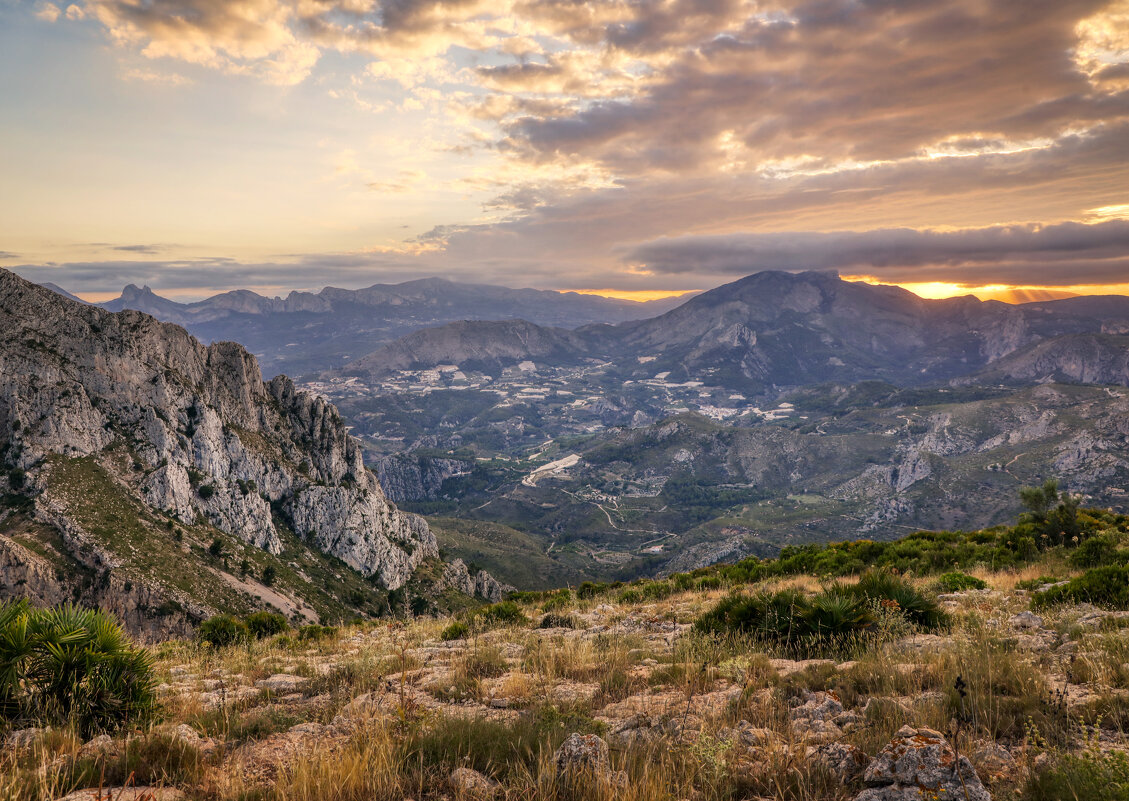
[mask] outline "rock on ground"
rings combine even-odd
[[[868,766],[863,777],[868,788],[856,797],[855,801],[920,801],[932,793],[943,799],[958,799],[970,801],[991,801],[991,796],[984,787],[968,759],[957,754],[941,733],[928,729],[903,726]]]
[[[457,799],[461,801],[483,801],[494,797],[499,789],[499,784],[494,780],[475,770],[468,768],[458,768],[451,773],[448,780],[452,791]]]

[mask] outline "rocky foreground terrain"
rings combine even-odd
[[[935,595],[949,618],[941,632],[924,633],[891,608],[875,631],[851,645],[806,658],[738,636],[718,637],[695,631],[692,623],[728,591],[700,587],[651,602],[620,593],[557,592],[520,604],[498,604],[464,624],[443,618],[371,623],[336,630],[293,634],[220,649],[196,642],[168,642],[155,650],[163,719],[158,724],[86,741],[66,731],[31,728],[9,732],[0,768],[0,794],[16,799],[87,799],[112,786],[113,799],[581,799],[801,799],[872,801],[1125,798],[1128,791],[1129,613],[1082,605],[1055,605],[1033,613],[1030,587],[1043,588],[1047,571],[1072,572],[1059,556],[1008,572],[972,571],[987,587]],[[809,575],[772,580],[758,588],[814,590],[819,583]],[[937,589],[935,577],[915,582],[927,594]]]

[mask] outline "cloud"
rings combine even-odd
[[[55,22],[63,12],[55,4],[48,2],[40,3],[35,13],[36,17],[47,22]]]
[[[115,251],[148,255],[154,255],[164,250],[163,246],[144,244],[133,244],[129,245],[124,245],[112,246],[111,249]]]
[[[194,83],[191,79],[178,73],[172,72],[161,72],[145,69],[131,69],[124,73],[123,77],[127,80],[163,85],[178,86],[188,85]]]
[[[5,251],[0,251],[0,260],[10,260],[19,258],[19,254],[13,252]]]
[[[903,229],[882,229],[860,232],[793,232],[664,238],[635,247],[624,257],[628,261],[660,273],[703,272],[740,275],[771,269],[790,271],[814,269],[862,272],[893,281],[931,281],[941,279],[960,282],[1003,283],[1026,282],[1039,285],[1106,283],[1124,280],[1129,273],[1129,219],[1092,224],[1075,223],[1011,225],[946,231]]]
[[[162,0],[140,3],[135,0],[86,0],[85,11],[105,27],[112,39],[124,46],[141,47],[142,54],[153,59],[170,58],[221,70],[227,73],[253,75],[269,83],[284,85],[300,83],[309,75],[320,54],[316,45],[298,38],[291,26],[295,17],[295,6],[283,0]]]
[[[119,46],[165,62],[183,62],[286,86],[306,81],[391,119],[401,139],[442,154],[433,162],[385,148],[379,160],[344,148],[328,182],[414,202],[423,191],[473,194],[481,212],[441,219],[400,254],[319,257],[350,281],[365,270],[458,270],[478,280],[659,289],[674,276],[703,288],[745,270],[821,266],[866,270],[890,277],[1004,281],[1030,268],[1065,281],[1067,266],[1098,282],[1125,268],[1124,255],[1105,239],[1123,218],[1129,180],[1129,3],[1122,0],[634,0],[87,0],[82,8]],[[162,262],[171,275],[264,281],[270,268],[289,281],[295,260],[234,265]],[[133,80],[167,80],[163,70],[128,73]],[[354,71],[332,85],[324,70]],[[146,267],[110,267],[105,279]]]

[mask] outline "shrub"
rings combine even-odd
[[[214,485],[210,484],[199,485],[197,489],[197,493],[202,500],[207,500],[213,497],[216,491]]]
[[[1121,565],[1111,565],[1090,570],[1060,586],[1053,587],[1044,592],[1036,593],[1033,597],[1033,603],[1037,606],[1046,606],[1061,603],[1079,603],[1084,602],[1121,609],[1129,609],[1129,566]]]
[[[608,589],[606,584],[599,584],[589,581],[585,581],[580,584],[575,592],[578,599],[589,599],[595,597]]]
[[[1045,575],[1034,578],[1023,580],[1016,583],[1016,588],[1028,591],[1034,591],[1045,585],[1056,583],[1060,580],[1056,576]]]
[[[693,626],[695,630],[704,633],[722,633],[735,632],[754,635],[770,640],[790,639],[797,631],[802,613],[807,607],[807,602],[803,594],[792,589],[774,593],[763,592],[750,596],[732,595],[722,599],[713,609],[700,616]]]
[[[33,720],[74,725],[84,734],[141,721],[152,715],[155,703],[152,661],[148,651],[133,644],[113,617],[99,610],[85,610],[70,605],[47,609],[33,609],[24,600],[0,604],[0,713],[7,720]]]
[[[520,625],[529,622],[518,604],[512,601],[504,601],[495,604],[489,605],[477,610],[476,614],[487,626]]]
[[[940,592],[959,592],[972,589],[986,589],[987,583],[980,579],[962,572],[956,571],[942,574],[937,581],[937,587]]]
[[[857,583],[847,591],[859,596],[877,600],[894,602],[910,622],[929,630],[938,628],[946,622],[947,618],[936,600],[918,591],[909,581],[887,570],[869,570],[862,575]]]
[[[563,588],[553,593],[549,593],[542,606],[542,611],[547,613],[562,609],[571,604],[573,600],[572,593],[568,588]]]
[[[617,598],[617,602],[621,604],[636,604],[641,602],[645,599],[643,593],[637,589],[628,589],[620,592]]]
[[[312,624],[301,627],[298,631],[298,639],[304,641],[315,641],[335,637],[338,632],[337,627],[318,625],[320,624]]]
[[[572,616],[550,613],[543,616],[539,624],[539,628],[543,629],[556,628],[567,628],[571,629],[575,627],[575,622]]]
[[[261,580],[260,578],[262,584],[269,587],[272,586],[276,577],[276,568],[272,565],[268,565],[262,571]]]
[[[224,544],[221,538],[215,538],[209,546],[208,550],[211,555],[218,558],[223,556],[224,552]]]
[[[247,616],[244,621],[250,633],[257,639],[283,633],[289,630],[289,624],[287,620],[282,614],[264,611],[260,611]]]
[[[1125,562],[1125,554],[1118,550],[1119,540],[1113,533],[1104,533],[1089,538],[1082,542],[1070,555],[1068,560],[1073,567],[1090,568]]]
[[[469,632],[469,627],[464,623],[460,621],[453,621],[441,631],[440,638],[443,641],[451,641],[465,638]]]
[[[819,594],[809,602],[803,618],[803,632],[805,637],[821,637],[835,639],[841,639],[869,628],[875,622],[865,599],[837,589],[832,589]]]
[[[1091,748],[1079,755],[1064,754],[1050,768],[1034,774],[1028,782],[1022,797],[1030,801],[1059,801],[1063,799],[1085,799],[1089,801],[1129,801],[1129,758],[1123,752],[1113,751],[1103,753],[1099,749]]]
[[[238,643],[245,642],[250,639],[251,633],[247,625],[242,621],[231,615],[224,614],[211,617],[201,623],[197,633],[197,639],[202,642],[207,642],[216,647],[223,647]]]

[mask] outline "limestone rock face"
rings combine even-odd
[[[494,602],[502,600],[508,592],[513,591],[513,587],[501,583],[485,570],[480,570],[472,576],[463,560],[456,558],[446,566],[444,573],[444,580],[450,586],[466,594],[483,598]]]
[[[437,498],[446,479],[470,473],[474,463],[462,459],[430,458],[421,457],[413,454],[388,456],[380,459],[373,466],[387,497],[396,503]]]
[[[970,801],[992,801],[990,796],[966,756],[957,757],[956,753],[941,733],[928,729],[905,726],[896,733],[895,737],[877,756],[862,775],[868,788],[857,797],[856,801],[918,801],[927,790],[943,798],[966,798]]]
[[[178,327],[134,311],[109,312],[71,300],[0,269],[0,445],[0,458],[27,471],[28,484],[44,490],[43,467],[58,456],[103,458],[110,447],[128,452],[137,478],[126,488],[147,506],[190,525],[199,520],[274,554],[283,550],[274,515],[289,516],[296,534],[392,590],[402,585],[423,560],[439,557],[435,537],[421,518],[400,512],[386,499],[374,475],[364,467],[360,445],[349,435],[335,406],[300,391],[283,375],[265,384],[255,358],[236,343],[221,342],[205,346]],[[42,519],[50,514],[45,499],[35,513]]]

